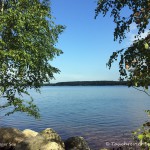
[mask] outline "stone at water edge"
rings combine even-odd
[[[48,141],[55,142],[61,145],[63,149],[65,147],[64,143],[61,138],[54,130],[50,128],[46,128],[46,129],[38,133],[40,134],[37,135],[40,135],[46,138]]]
[[[41,148],[41,146],[48,144],[48,143],[44,137],[40,136],[36,136],[33,138],[31,137],[26,139],[26,140],[23,141],[16,145],[16,146],[15,150],[37,150]]]
[[[16,150],[65,150],[64,148],[64,144],[60,137],[53,129],[49,128],[47,129],[46,129],[42,131],[33,138],[34,137],[27,138],[23,141],[18,144],[15,149]]]
[[[15,146],[26,138],[24,134],[20,130],[15,128],[6,127],[4,128],[0,128],[0,142],[1,146],[0,144],[0,149],[6,150],[7,148],[7,150],[10,149],[14,149]]]
[[[27,139],[23,141],[18,144],[17,145],[15,149],[16,150],[64,150],[61,145],[55,142],[51,142],[49,141],[44,137],[40,135],[37,135],[37,136],[29,138],[27,138]]]
[[[65,150],[90,150],[90,149],[87,143],[83,137],[82,137],[76,136],[78,137],[74,137],[68,138],[65,142]]]
[[[25,137],[29,138],[30,137],[34,137],[39,133],[30,129],[26,129],[21,132],[25,135]]]
[[[62,146],[55,142],[51,142],[41,147],[41,150],[64,150],[66,149],[62,148]]]
[[[21,130],[14,128],[0,128],[0,142],[3,143],[18,143],[22,141],[26,138],[24,134],[23,134]]]

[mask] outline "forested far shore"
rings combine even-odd
[[[71,82],[60,82],[56,83],[44,84],[44,86],[107,86],[120,85],[127,86],[127,81],[73,81]]]

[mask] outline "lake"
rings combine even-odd
[[[17,113],[4,118],[0,120],[0,126],[7,126],[16,127],[22,130],[28,128],[32,129],[36,131],[40,131],[46,128],[53,128],[64,139],[74,136],[83,136],[94,150],[98,150],[99,148],[106,147],[106,142],[117,142],[122,143],[131,141],[131,132],[135,130],[147,120],[149,119],[144,111],[145,110],[150,109],[150,97],[145,94],[134,89],[123,86],[63,86],[57,87],[59,86],[50,87],[46,86],[41,88],[41,94],[37,93],[32,90],[30,92],[34,99],[40,110],[41,116],[41,120],[35,120],[32,118],[20,113]]]

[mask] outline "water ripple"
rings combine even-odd
[[[63,139],[73,136],[83,136],[88,142],[93,149],[98,150],[99,148],[106,147],[105,143],[108,141],[120,141],[122,142],[131,140],[131,132],[141,125],[142,123],[148,119],[144,111],[150,107],[150,101],[149,97],[142,93],[133,89],[129,89],[126,87],[121,86],[95,87],[82,87],[43,87],[41,93],[41,94],[31,91],[32,95],[35,99],[35,102],[38,106],[40,108],[41,118],[40,120],[35,120],[32,118],[20,113],[17,113],[1,120],[0,125],[3,126],[9,126],[16,127],[22,130],[26,128],[32,129],[36,131],[40,131],[46,128],[51,127],[59,133]]]

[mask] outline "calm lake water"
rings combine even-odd
[[[106,142],[117,142],[122,143],[131,141],[131,132],[138,128],[144,122],[149,119],[144,111],[145,110],[150,109],[150,97],[145,94],[134,89],[123,86],[77,86],[73,87],[69,86],[62,87],[43,87],[41,90],[41,94],[31,91],[31,94],[35,100],[35,102],[38,106],[40,110],[41,116],[41,120],[36,120],[23,114],[17,113],[8,117],[4,117],[4,118],[0,120],[0,126],[7,126],[16,127],[22,130],[28,128],[32,129],[36,131],[40,131],[46,128],[53,128],[56,132],[60,134],[63,139],[66,139],[73,136],[83,136],[88,142],[91,148],[98,150],[99,148],[106,147]]]

